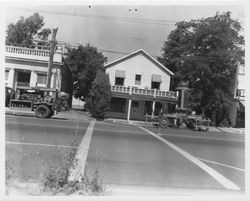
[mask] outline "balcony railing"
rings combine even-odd
[[[153,89],[142,89],[133,87],[129,87],[113,85],[112,87],[111,85],[111,90],[112,92],[116,92],[130,94],[142,95],[156,97],[162,97],[174,99],[178,100],[178,91],[176,92],[168,91],[164,91]]]
[[[47,61],[49,60],[49,56],[50,52],[49,50],[44,50],[28,48],[23,47],[9,46],[5,46],[5,56],[8,57],[20,58],[27,59],[39,60],[43,61]],[[62,57],[61,53],[59,53],[55,52],[54,57],[54,62],[62,62]]]

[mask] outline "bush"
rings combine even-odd
[[[96,75],[96,77],[92,84],[92,88],[91,88],[90,92],[86,101],[86,107],[93,117],[99,120],[103,120],[105,117],[105,115],[109,108],[111,97],[111,88],[109,83],[109,79],[108,75],[103,72],[104,71],[99,70]]]

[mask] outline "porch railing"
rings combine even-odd
[[[129,87],[113,85],[112,87],[111,85],[111,91],[114,92],[125,93],[129,94],[133,94],[149,96],[158,97],[162,97],[174,99],[178,99],[178,90],[177,92],[169,91],[164,91],[153,89],[142,89],[133,87]]]
[[[13,46],[5,46],[5,56],[10,57],[19,58],[30,59],[34,59],[39,60],[48,61],[50,52],[49,50],[45,50],[29,48]],[[62,60],[62,55],[59,53],[55,52],[54,57],[54,62],[61,62]]]

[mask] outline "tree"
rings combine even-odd
[[[93,82],[96,76],[96,72],[99,70],[103,70],[104,68],[104,63],[106,62],[107,58],[103,56],[101,52],[98,52],[96,48],[88,44],[85,46],[80,46],[76,49],[69,49],[68,55],[66,59],[66,63],[70,66],[72,74],[73,84],[73,93],[74,97],[83,101],[85,100],[88,95]]]
[[[6,45],[18,46],[29,47],[35,45],[34,41],[35,39],[39,40],[38,45],[48,45],[47,41],[49,36],[51,32],[51,30],[47,28],[42,29],[45,23],[44,22],[44,18],[37,13],[34,13],[33,15],[25,19],[22,15],[16,23],[12,23],[8,25],[6,33],[7,33],[6,41]]]
[[[228,109],[232,103],[234,84],[237,66],[244,63],[244,37],[239,34],[242,28],[238,20],[232,19],[230,11],[222,14],[217,13],[214,17],[204,18],[197,20],[192,20],[188,22],[181,21],[176,24],[176,29],[171,32],[163,46],[163,53],[162,57],[157,59],[175,73],[171,85],[172,90],[175,90],[181,81],[188,81],[191,95],[191,106],[198,112],[205,111],[206,116],[211,118],[217,125],[227,120],[228,116]]]
[[[92,86],[87,99],[86,103],[86,107],[93,116],[94,117],[100,120],[105,118],[105,114],[107,110],[108,111],[110,103],[111,97],[111,87],[109,81],[109,76],[102,70],[98,70],[96,77],[92,84]]]

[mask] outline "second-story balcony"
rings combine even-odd
[[[5,57],[17,58],[22,59],[26,59],[44,61],[49,61],[50,50],[45,50],[30,48],[21,47],[13,46],[5,46]],[[62,61],[62,54],[59,52],[55,52],[53,60],[55,62],[61,63]]]
[[[129,87],[113,85],[112,87],[111,85],[111,92],[116,93],[120,93],[126,95],[138,95],[152,98],[162,98],[171,99],[175,101],[179,100],[178,99],[178,90],[177,92],[169,91],[165,91],[154,89],[142,89],[134,87]]]

